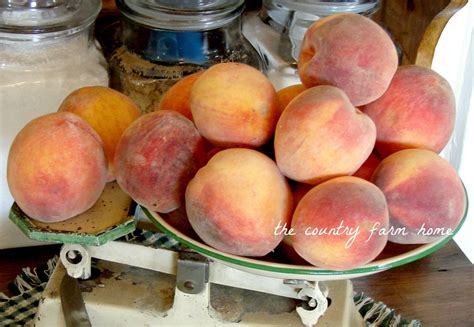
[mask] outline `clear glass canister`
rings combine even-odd
[[[57,111],[61,102],[69,93],[78,88],[90,85],[108,85],[108,75],[105,61],[93,38],[93,23],[101,8],[101,0],[45,0],[29,1],[8,0],[0,2],[0,120],[1,124],[0,135],[1,142],[0,169],[2,175],[0,182],[0,249],[32,244],[8,219],[9,209],[13,202],[6,182],[6,167],[9,148],[14,138],[21,128],[34,118],[44,114]]]
[[[255,50],[241,33],[241,16],[244,6],[244,0],[194,0],[182,1],[160,0],[116,0],[117,5],[121,13],[122,27],[121,37],[122,45],[115,50],[110,58],[109,64],[111,68],[111,86],[131,97],[139,106],[143,113],[150,112],[156,108],[163,93],[181,78],[216,63],[232,61],[246,63],[260,69],[262,68],[261,60]]]
[[[287,86],[300,83],[296,68],[301,45],[305,32],[312,23],[324,17],[339,13],[356,13],[370,17],[379,7],[381,0],[263,0],[262,8],[259,12],[246,15],[243,25],[243,32],[246,37],[258,51],[264,62],[268,77],[273,83],[277,90]]]

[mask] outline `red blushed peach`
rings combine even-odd
[[[361,108],[374,122],[377,128],[377,139],[375,148],[380,155],[384,157],[401,150],[411,148],[418,148],[430,150],[439,153],[448,142],[454,127],[455,119],[455,98],[448,82],[442,77],[431,69],[418,66],[401,66],[396,73],[387,91],[381,98]]]
[[[206,162],[206,154],[204,142],[192,122],[179,113],[172,111],[161,110],[141,116],[124,133],[117,147],[115,158],[115,165],[117,173],[117,181],[124,191],[128,194],[138,203],[147,207],[151,210],[162,213],[166,213],[176,209],[181,205],[184,199],[184,194],[187,184],[197,171]]]
[[[349,176],[345,176],[329,180],[311,189],[301,200],[297,206],[292,219],[292,226],[295,234],[292,238],[294,248],[299,255],[313,265],[324,268],[338,270],[344,270],[356,268],[370,262],[378,256],[385,246],[388,238],[386,233],[379,231],[388,230],[389,223],[387,203],[381,190],[371,183],[360,178]]]
[[[193,119],[190,106],[191,92],[193,86],[195,82],[201,75],[203,71],[200,71],[187,76],[180,80],[164,93],[156,110],[169,110],[179,112],[192,121]]]
[[[466,206],[466,199],[463,185],[454,168],[445,160],[432,151],[417,149],[407,149],[395,153],[382,160],[373,176],[373,181],[384,193],[387,200],[390,214],[390,224],[394,232],[389,235],[389,240],[398,243],[409,244],[426,243],[437,240],[453,232],[462,219]]]
[[[377,99],[386,91],[398,65],[398,59],[395,47],[389,36],[381,27],[371,20],[363,16],[355,14],[337,14],[318,20],[309,27],[305,34],[298,62],[299,75],[304,85],[308,87],[319,85],[331,85],[343,89],[354,106],[364,105]]]
[[[357,171],[373,150],[376,135],[375,126],[370,118],[352,106],[349,100],[342,90],[331,86],[317,86],[303,92],[291,101],[279,119],[276,130],[274,143],[276,159],[278,166],[284,175],[296,181],[311,184],[316,184],[334,177],[352,174]]]
[[[191,110],[194,121],[201,135],[214,145],[222,148],[237,147],[246,147],[255,148],[264,144],[272,137],[279,114],[276,92],[272,84],[261,72],[250,66],[239,63],[221,63],[208,68],[195,82],[191,94]]]
[[[292,208],[291,192],[285,178],[280,172],[273,161],[261,153],[251,149],[226,149],[215,154],[205,167],[201,168],[189,184],[186,191],[186,211],[190,222],[196,232],[204,242],[217,249],[232,254],[247,256],[262,256],[267,254],[275,248],[283,238],[282,234],[275,233],[275,229],[280,225],[289,224]]]
[[[292,235],[290,235],[290,230],[291,226],[286,226],[287,230],[280,229],[282,232],[286,232],[285,236],[279,246],[278,249],[282,256],[291,262],[295,264],[304,265],[309,264],[302,258],[298,254],[293,247],[293,242]],[[296,185],[292,186],[293,205],[295,209],[299,202],[311,189],[315,187],[314,185],[301,183],[296,183]]]
[[[110,88],[101,86],[90,86],[81,88],[74,91],[64,99],[58,111],[66,111],[74,113],[84,119],[99,135],[102,140],[107,161],[109,174],[108,181],[113,181],[115,178],[115,169],[113,165],[114,156],[116,147],[125,129],[135,120],[140,116],[140,112],[137,106],[130,98],[123,94]]]
[[[370,182],[373,174],[380,162],[380,160],[376,154],[375,153],[371,153],[367,159],[362,165],[353,175],[353,176],[362,178]]]
[[[83,212],[92,207],[100,196],[105,186],[107,175],[107,164],[100,137],[86,122],[77,115],[67,112],[63,112],[45,115],[31,121],[18,133],[10,149],[7,167],[7,180],[12,195],[19,207],[30,217],[43,222],[56,222],[68,219]]]
[[[280,114],[282,113],[287,106],[296,96],[308,88],[301,84],[295,84],[297,85],[292,85],[279,90],[277,93],[277,95],[279,106],[279,110]]]

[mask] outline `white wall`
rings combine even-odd
[[[474,0],[470,0],[467,4],[450,19],[441,36],[436,47],[432,64],[432,68],[448,80],[452,87],[456,98],[457,110],[457,116],[455,130],[451,141],[442,152],[442,156],[449,160],[458,170],[470,197],[471,207],[464,225],[455,237],[457,243],[469,259],[474,263],[474,95],[473,91],[474,41],[473,31],[474,19]]]

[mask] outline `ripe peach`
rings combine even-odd
[[[395,47],[388,34],[378,25],[368,18],[355,14],[337,14],[318,20],[309,27],[305,34],[298,62],[299,75],[304,85],[308,87],[319,85],[331,85],[341,88],[347,95],[354,106],[364,105],[377,99],[386,91],[398,65],[398,59]]]
[[[195,173],[206,161],[206,154],[204,141],[191,121],[175,111],[160,110],[142,116],[129,126],[123,135],[117,147],[115,158],[115,164],[118,184],[138,203],[152,210],[162,213],[166,213],[176,209],[182,204],[187,183],[193,177]]]
[[[294,206],[296,207],[299,202],[314,186],[315,185],[300,183],[296,183],[296,185],[292,188],[293,200]]]
[[[208,68],[195,82],[191,94],[191,108],[193,119],[201,135],[216,146],[224,148],[233,147],[259,147],[269,140],[273,134],[279,114],[276,92],[272,84],[261,72],[250,66],[239,63],[221,63]]]
[[[407,149],[395,153],[382,160],[373,176],[373,181],[384,193],[387,200],[390,214],[390,224],[395,233],[389,234],[389,240],[393,242],[407,244],[427,243],[439,239],[452,232],[456,228],[463,216],[466,205],[466,198],[462,183],[454,168],[445,160],[432,151],[417,149]]]
[[[388,230],[389,220],[387,204],[383,193],[373,184],[360,178],[349,176],[345,176],[329,180],[311,189],[301,200],[297,206],[292,219],[292,224],[295,234],[292,238],[294,248],[299,255],[313,265],[328,269],[341,270],[356,268],[369,262],[376,258],[386,245],[388,237],[381,229]]]
[[[275,230],[278,225],[288,225],[292,210],[292,203],[291,192],[285,178],[280,172],[274,162],[263,154],[254,150],[236,148],[221,151],[214,155],[205,167],[201,168],[189,184],[186,191],[186,211],[190,222],[196,232],[204,242],[217,249],[232,254],[247,256],[263,256],[273,250],[283,238],[283,234],[275,235]]]
[[[120,139],[125,129],[136,119],[140,116],[140,112],[137,106],[130,98],[123,94],[110,88],[101,86],[90,86],[81,88],[74,91],[65,98],[60,106],[59,111],[66,111],[74,113],[84,119],[99,135],[103,142],[104,149],[108,164],[108,181],[115,180],[115,171],[113,163],[116,146]]]
[[[94,205],[104,189],[107,176],[107,165],[100,137],[81,117],[68,112],[46,114],[29,122],[17,135],[10,149],[7,166],[7,179],[11,194],[20,208],[30,217],[43,222],[56,222],[68,219],[85,211]]]
[[[282,232],[285,232],[285,236],[280,244],[279,243],[278,249],[279,253],[287,260],[295,264],[302,265],[307,265],[308,263],[294,250],[293,245],[293,236],[291,231],[291,227],[292,226],[288,225],[286,230],[281,229]],[[295,183],[297,184],[292,186],[293,207],[296,208],[299,202],[311,189],[315,187],[314,185],[301,183]]]
[[[418,66],[411,65],[399,67],[387,91],[384,96],[360,109],[373,119],[377,129],[376,151],[384,157],[403,149],[416,148],[426,149],[439,153],[447,143],[453,130],[455,121],[455,98],[448,82],[442,77],[431,69]]]
[[[362,165],[353,175],[353,176],[362,178],[370,182],[373,174],[380,162],[380,160],[376,154],[375,153],[371,153],[367,159]]]
[[[156,110],[170,110],[179,112],[192,121],[193,120],[190,105],[191,91],[193,86],[195,82],[201,75],[203,71],[199,71],[181,79],[164,93],[161,98],[160,102]]]
[[[278,166],[284,175],[296,181],[311,184],[316,184],[333,177],[353,174],[367,158],[373,149],[376,134],[375,126],[369,117],[354,108],[342,90],[332,86],[317,86],[303,92],[290,102],[278,122],[275,135],[275,153]]]
[[[282,89],[281,89],[277,92],[277,96],[279,105],[279,110],[280,114],[281,114],[290,102],[299,94],[305,90],[307,90],[305,86],[301,84],[297,84],[289,86],[288,86]]]

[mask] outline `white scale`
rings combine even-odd
[[[109,230],[96,239],[101,241],[91,246],[90,235],[59,232],[51,232],[53,225],[35,224],[13,205],[10,215],[11,220],[31,238],[65,242],[60,252],[60,262],[55,269],[43,294],[35,320],[35,326],[207,326],[312,326],[357,327],[366,325],[354,303],[351,279],[376,273],[422,258],[446,244],[454,235],[449,235],[439,241],[417,247],[407,252],[374,261],[359,268],[347,271],[333,271],[306,265],[285,264],[227,254],[212,248],[180,232],[155,213],[137,206],[136,216],[147,219],[157,228],[189,248],[183,251],[147,247],[143,245],[114,240],[136,228],[128,221],[118,218],[118,228]],[[88,228],[84,221],[97,221],[102,218],[101,224],[110,217],[126,216],[131,200],[112,184],[108,185],[98,203],[88,212],[70,220],[60,230],[79,226],[83,229]],[[97,270],[92,267],[92,258],[97,259]]]

